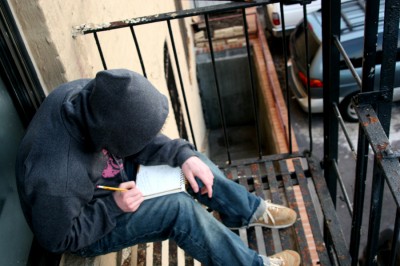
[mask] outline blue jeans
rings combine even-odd
[[[116,227],[107,235],[93,244],[78,251],[78,255],[89,257],[116,251],[141,243],[160,241],[172,239],[188,254],[205,265],[263,265],[262,260],[256,252],[245,246],[241,239],[226,226],[237,227],[248,225],[259,210],[261,199],[250,193],[242,186],[226,178],[222,172],[207,158],[199,152],[198,156],[210,167],[214,175],[213,196],[210,200],[207,195],[201,195],[189,189],[188,193],[177,193],[144,201],[136,212],[124,214],[118,217]],[[203,204],[220,213],[223,224],[217,220],[197,202],[193,198],[193,197]],[[199,185],[202,186],[201,182],[198,180]]]

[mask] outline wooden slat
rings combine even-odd
[[[153,256],[153,251],[154,243],[152,242],[146,244],[146,263],[144,264],[149,265],[154,265]]]
[[[169,266],[173,266],[177,264],[177,255],[178,257],[177,250],[177,245],[175,241],[171,240],[169,242],[169,249],[168,247],[169,253]]]
[[[161,259],[161,265],[164,266],[168,266],[169,264],[169,256],[170,258],[169,249],[169,240],[166,240],[162,242],[161,253],[162,254]]]
[[[291,178],[285,161],[281,160],[283,161],[279,161],[279,164],[282,175],[282,179],[284,184],[286,197],[287,198],[289,207],[296,211],[299,216],[299,211],[297,205],[296,199],[293,190]],[[307,243],[305,234],[302,226],[301,221],[298,220],[293,226],[296,232],[298,246],[298,250],[300,254],[302,261],[303,265],[312,265],[309,249]]]
[[[273,203],[282,205],[283,203],[279,193],[279,189],[275,171],[273,163],[269,161],[268,160],[265,164],[267,175],[271,196],[271,200]],[[294,249],[294,246],[290,236],[292,233],[292,229],[290,228],[285,228],[287,229],[283,229],[279,230],[280,242],[281,246],[276,249],[275,248],[275,253],[279,252],[283,249]],[[272,232],[273,238],[277,238],[276,236],[278,232],[276,231]]]
[[[324,238],[330,237],[333,243],[336,254],[336,258],[339,262],[340,265],[351,265],[351,258],[348,250],[340,223],[336,215],[336,211],[333,203],[331,197],[321,170],[318,163],[309,158],[308,160],[312,178],[321,204],[321,208],[323,212],[324,216],[324,220],[325,226],[324,231],[330,234]]]
[[[258,243],[256,233],[256,231],[254,227],[250,227],[247,231],[248,243],[249,247],[254,250],[257,251],[258,249]],[[253,175],[250,167],[246,167],[242,168],[243,167],[238,167],[240,173],[244,173],[244,176],[240,179],[239,179],[241,183],[242,184],[246,187],[249,192],[249,188],[250,190],[248,183],[249,180],[252,179],[252,175]],[[264,247],[265,249],[265,244]]]
[[[330,262],[325,245],[323,240],[322,231],[319,225],[318,217],[315,210],[309,189],[308,188],[308,183],[306,178],[300,160],[294,160],[293,163],[303,199],[304,201],[313,236],[313,238],[321,265],[326,265]]]
[[[265,198],[263,189],[263,185],[261,177],[261,172],[259,166],[259,164],[252,164],[250,167],[252,177],[253,177],[254,188],[255,190],[255,194],[264,200]],[[267,256],[265,241],[264,238],[264,232],[262,231],[266,231],[268,230],[263,230],[263,228],[258,226],[256,228],[255,226],[255,230],[257,245],[258,249],[257,250],[259,254]]]
[[[154,242],[153,245],[153,264],[156,265],[161,265],[162,255],[162,243],[160,242]]]
[[[146,264],[146,244],[140,244],[138,245],[137,254],[137,265],[140,266],[145,266]]]

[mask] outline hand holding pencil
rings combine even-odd
[[[98,188],[103,189],[112,190],[118,192],[124,192],[122,193],[113,193],[113,196],[116,203],[119,208],[125,212],[135,212],[143,201],[144,200],[143,196],[141,192],[137,187],[135,182],[133,181],[128,181],[130,182],[126,182],[119,184],[121,185],[117,188],[104,186],[97,186]]]

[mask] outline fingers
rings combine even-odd
[[[193,190],[196,194],[199,191],[197,182],[194,177],[195,176],[201,180],[204,186],[200,192],[202,194],[207,193],[209,198],[211,198],[213,191],[212,187],[213,185],[214,177],[209,167],[202,161],[197,157],[193,156],[186,160],[182,166],[182,171],[183,171]]]
[[[113,193],[114,199],[119,208],[125,212],[135,212],[139,207],[143,201],[144,200],[143,196],[141,192],[136,186],[135,182],[131,181],[127,182],[121,183],[119,187],[123,188],[128,190],[124,192],[115,192]]]
[[[208,168],[206,172],[203,175],[204,178],[202,178],[198,177],[202,180],[203,183],[209,198],[213,197],[212,196],[213,191],[213,187],[214,177],[212,173]],[[205,192],[204,193],[205,195]]]
[[[210,184],[206,186],[208,194],[208,197],[211,198],[212,198],[213,189],[212,188],[212,184]]]
[[[135,187],[136,185],[137,184],[133,181],[130,181],[122,183],[119,185],[119,188],[123,188],[129,190]]]
[[[197,193],[199,191],[199,187],[192,173],[190,172],[188,172],[185,176],[189,183],[195,193]]]

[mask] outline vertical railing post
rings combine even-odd
[[[142,70],[143,76],[147,78],[147,74],[146,73],[144,64],[141,53],[139,45],[134,28],[132,27],[134,26],[130,26],[131,33],[135,44],[138,55],[138,56]]]
[[[215,58],[213,48],[211,30],[209,23],[209,18],[207,13],[205,14],[204,14],[206,25],[207,34],[209,46],[210,54],[211,55],[213,71],[215,82],[218,97],[220,116],[223,129],[224,137],[226,148],[228,160],[228,163],[231,164],[231,160],[229,144],[227,133],[227,129],[225,117],[223,109],[223,105],[221,95],[218,79],[218,75],[217,75]]]
[[[99,54],[102,62],[103,68],[105,70],[107,70],[107,66],[105,60],[102,50],[99,39],[98,38],[97,32],[94,32],[93,35],[95,39],[96,45],[98,49]]]
[[[340,26],[341,0],[332,0],[330,1],[322,1],[322,13],[323,61],[323,80],[324,88],[323,92],[324,104],[323,108],[324,114],[324,171],[325,177],[334,205],[336,205],[336,199],[337,181],[333,164],[337,160],[338,154],[338,123],[333,110],[333,103],[338,103],[339,81],[339,52],[334,43],[334,36],[340,36]]]
[[[306,65],[307,89],[308,100],[308,120],[309,140],[310,138],[309,145],[309,154],[311,155],[313,150],[313,146],[312,127],[312,111],[311,113],[312,108],[311,103],[310,82],[310,60],[309,51],[308,26],[307,11],[306,4],[302,2],[303,10],[303,26],[305,38],[305,49],[306,61],[305,59]]]
[[[197,147],[194,133],[193,129],[190,115],[188,107],[186,95],[183,83],[182,75],[181,74],[179,62],[177,53],[172,29],[170,20],[167,20],[167,22],[169,33],[171,44],[173,49],[174,57],[176,65],[178,75],[182,94],[184,102],[186,112],[189,125],[192,137],[193,144],[196,149],[197,149]]]
[[[357,265],[361,234],[360,230],[362,223],[365,192],[366,175],[367,171],[369,146],[368,141],[364,132],[360,125],[359,130],[358,146],[355,181],[354,206],[354,214],[352,218],[352,227],[350,247],[350,251],[352,258],[352,265]],[[374,75],[376,53],[377,33],[379,14],[379,0],[367,0],[365,9],[364,50],[363,55],[362,92],[374,91]],[[377,167],[374,167],[373,190],[371,196],[370,221],[373,222],[369,224],[368,233],[368,249],[367,262],[369,266],[372,261],[375,253],[376,255],[377,243],[370,244],[372,240],[377,241],[379,228],[381,212],[373,208],[380,206],[382,204],[380,196],[383,192],[384,181],[381,174],[376,172]]]
[[[254,80],[252,64],[251,48],[249,38],[247,22],[246,13],[245,9],[243,7],[242,12],[243,21],[245,37],[246,42],[247,56],[249,68],[249,73],[251,84],[251,89],[253,104],[253,111],[255,119],[256,134],[258,147],[259,159],[263,158],[262,157],[262,148],[260,136],[259,120],[257,104],[257,94],[254,83]]]
[[[389,265],[391,266],[395,266],[398,261],[396,261],[396,259],[399,247],[400,247],[399,239],[400,229],[400,208],[398,207],[397,206],[396,216],[393,235],[391,248],[390,263]]]
[[[395,66],[387,56],[394,56],[396,59],[397,48],[399,8],[395,1],[389,1],[385,3],[385,30],[389,30],[384,35],[385,47],[383,47],[384,54],[389,53],[385,56],[381,67],[382,68],[380,90],[389,89],[390,93],[390,98],[392,98]],[[384,188],[385,179],[375,159],[374,164],[372,186],[368,234],[367,253],[367,261],[368,265],[372,265],[378,250],[378,245]],[[365,37],[364,54],[366,58],[363,67],[363,85],[364,83],[364,76],[369,76],[365,78],[370,84],[374,84],[374,72],[376,53],[378,24],[379,22],[379,12],[380,0],[368,0],[366,8]],[[391,110],[391,105],[378,103],[376,107],[377,115],[387,136],[389,137]],[[389,31],[392,26],[397,28],[396,30]],[[396,9],[397,5],[397,15],[391,12]],[[367,91],[372,90],[369,87]],[[367,59],[371,60],[368,63]],[[397,34],[393,36],[389,35]],[[393,22],[388,21],[393,20]]]
[[[323,80],[324,88],[323,92],[324,130],[324,156],[323,160],[325,180],[334,206],[336,206],[336,201],[337,181],[336,174],[334,170],[334,162],[337,161],[338,153],[338,128],[339,126],[333,110],[333,104],[338,103],[339,73],[339,52],[334,43],[334,36],[340,36],[340,26],[341,0],[332,0],[330,1],[321,1],[322,9],[322,36],[323,66]],[[328,250],[332,250],[332,243],[328,237],[327,228],[325,225],[324,229],[325,233],[325,240]]]
[[[292,140],[292,134],[291,117],[290,90],[288,86],[289,82],[288,69],[288,57],[286,37],[285,20],[283,2],[280,2],[280,4],[282,32],[283,55],[284,55],[285,81],[286,99],[286,103],[288,111],[288,129],[289,149],[289,153],[293,153]]]

